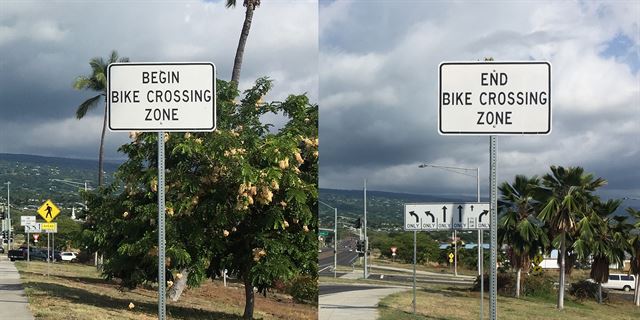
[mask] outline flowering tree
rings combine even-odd
[[[230,83],[219,80],[217,84],[218,128],[214,133],[165,133],[167,268],[175,272],[168,294],[176,301],[186,285],[196,286],[206,279],[218,276],[225,268],[244,282],[246,298],[244,318],[253,318],[254,288],[265,294],[278,281],[285,281],[301,275],[317,277],[317,174],[318,144],[317,105],[310,105],[306,95],[291,95],[282,102],[264,102],[263,98],[271,88],[271,81],[263,77],[237,101],[238,91]],[[119,149],[130,158],[118,170],[116,184],[87,195],[90,217],[85,228],[86,245],[99,249],[105,256],[104,272],[106,277],[120,278],[129,288],[157,278],[157,134],[134,133],[130,135],[132,141]],[[268,113],[280,114],[284,122],[278,130],[260,118]]]

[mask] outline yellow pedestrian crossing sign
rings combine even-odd
[[[37,210],[38,213],[45,221],[50,222],[57,216],[60,212],[59,208],[49,199]]]
[[[534,266],[533,268],[533,272],[536,273],[540,273],[544,270],[543,269],[542,267],[538,265],[539,266]]]
[[[533,262],[535,266],[541,265],[540,264],[543,260],[543,259],[542,255],[538,254],[534,257]]]
[[[453,253],[449,253],[448,258],[449,256],[449,261],[450,263],[453,262],[454,255]]]

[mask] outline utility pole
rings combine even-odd
[[[366,179],[364,179],[364,219],[363,223],[364,235],[364,275],[364,279],[368,279],[367,261],[368,247],[367,226],[367,208],[366,187]]]
[[[7,187],[7,211],[8,231],[8,250],[12,250],[11,234],[12,228],[10,210],[10,186],[11,182],[9,180],[7,183],[6,181]]]
[[[319,203],[324,205],[330,208],[334,209],[334,247],[333,245],[334,253],[334,278],[337,278],[337,245],[338,241],[337,226],[337,208],[329,205],[319,200],[318,201]]]

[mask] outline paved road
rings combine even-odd
[[[23,320],[34,320],[33,316],[28,309],[28,301],[25,295],[18,272],[14,265],[14,263],[9,261],[4,253],[0,258],[0,319]]]
[[[381,299],[391,294],[410,289],[406,287],[366,287],[358,285],[352,286],[351,290],[347,285],[320,285],[320,292],[335,292],[337,293],[322,294],[319,298],[319,320],[341,320],[345,319],[352,320],[373,320],[378,318],[377,305]]]

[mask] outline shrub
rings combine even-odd
[[[548,276],[542,275],[527,275],[523,274],[522,276],[524,280],[521,289],[521,295],[528,296],[544,296],[553,295],[556,293],[556,289],[554,287],[554,278]]]
[[[569,290],[569,294],[575,296],[578,300],[594,299],[596,302],[598,299],[598,294],[599,284],[586,280],[582,280],[571,284]],[[607,301],[608,295],[604,289],[602,292],[603,301]]]
[[[553,279],[547,276],[541,275],[527,275],[523,272],[521,276],[522,277],[521,294],[523,296],[543,296],[556,293],[553,284]],[[502,273],[500,271],[497,275],[497,290],[500,295],[513,296],[515,292],[516,282],[516,276],[514,272]],[[489,292],[489,274],[484,274],[484,288],[485,292]],[[471,290],[476,291],[480,291],[480,279],[478,275]]]
[[[510,295],[514,292],[515,284],[515,275],[508,273],[503,273],[499,272],[497,275],[497,289],[499,294],[506,295]],[[488,293],[490,283],[489,274],[484,274],[484,291]],[[480,276],[477,276],[472,289],[474,291],[480,291]]]
[[[288,289],[288,293],[292,296],[294,301],[304,303],[317,304],[318,298],[318,279],[310,276],[298,276],[292,280],[289,284]]]

